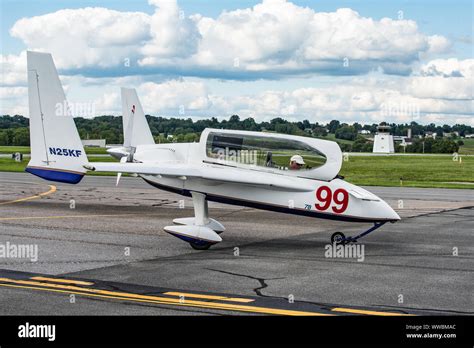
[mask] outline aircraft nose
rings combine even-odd
[[[401,219],[397,212],[394,212],[396,211],[392,209],[393,220],[401,220]]]
[[[385,213],[387,217],[388,221],[389,220],[397,221],[402,219],[400,217],[398,214],[388,203],[384,202],[386,206],[386,210]]]

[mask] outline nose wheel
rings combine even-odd
[[[341,232],[336,232],[332,234],[331,239],[331,244],[340,244],[344,242],[346,238],[344,234]]]
[[[375,222],[373,226],[372,227],[356,236],[352,237],[351,236],[347,237],[341,232],[336,232],[332,234],[331,239],[331,243],[334,244],[340,244],[353,243],[357,242],[358,239],[374,231],[382,226],[387,222],[385,221],[383,222]]]

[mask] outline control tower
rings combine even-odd
[[[381,123],[377,128],[377,132],[374,138],[373,153],[394,153],[394,142],[393,135],[390,134],[390,126]]]

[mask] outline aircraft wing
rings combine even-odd
[[[133,173],[147,175],[159,175],[177,177],[192,177],[219,182],[263,186],[282,190],[299,191],[310,191],[314,189],[314,185],[302,185],[300,180],[298,183],[294,178],[281,175],[272,175],[268,173],[255,172],[255,173],[250,172],[232,168],[216,168],[208,169],[187,164],[171,163],[152,164],[146,163],[129,163],[107,162],[93,162],[84,166],[87,170],[120,173]]]
[[[211,171],[207,171],[201,178],[221,182],[245,184],[249,185],[266,186],[270,188],[282,190],[297,191],[309,191],[314,190],[314,184],[302,184],[301,181],[293,177],[289,177],[281,175],[277,175],[269,173],[264,173],[256,171],[251,171],[239,169],[221,168],[215,168]]]
[[[195,168],[188,165],[177,164],[155,165],[147,163],[130,163],[108,162],[90,162],[85,168],[89,170],[106,172],[125,173],[130,173],[154,175],[177,176],[199,176],[199,172],[198,168]]]

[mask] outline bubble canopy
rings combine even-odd
[[[268,172],[326,180],[331,180],[337,175],[340,169],[342,153],[336,143],[318,139],[282,134],[210,129],[206,129],[201,136],[201,143],[205,149],[204,162],[209,163]],[[291,159],[295,154],[302,157],[304,164],[298,166],[290,165]]]

